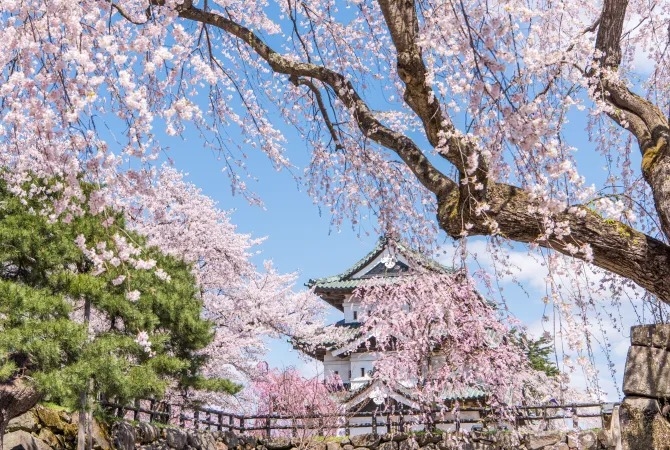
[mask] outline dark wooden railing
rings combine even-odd
[[[363,429],[374,434],[386,432],[402,432],[420,428],[436,428],[442,425],[458,430],[467,424],[472,429],[518,427],[529,424],[546,424],[556,420],[571,421],[571,426],[578,427],[580,419],[601,418],[600,426],[611,415],[615,403],[586,403],[559,405],[541,405],[517,407],[500,415],[494,414],[490,408],[461,408],[456,412],[438,410],[419,413],[408,410],[357,412],[345,414],[293,415],[278,414],[254,415],[243,415],[202,407],[185,407],[152,400],[137,400],[130,404],[120,404],[113,401],[104,401],[100,404],[109,412],[117,417],[140,422],[153,422],[188,428],[216,431],[231,431],[241,435],[257,435],[272,436],[277,435],[294,436],[333,434],[339,430],[346,435],[352,434],[352,430]]]

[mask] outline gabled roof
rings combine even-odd
[[[357,389],[348,392],[343,402],[347,410],[354,410],[360,405],[371,401],[371,394],[376,389],[381,389],[389,399],[405,405],[414,410],[419,410],[422,402],[415,396],[411,389],[398,387],[394,388],[390,388],[383,382],[379,380],[370,380],[372,381]],[[461,402],[466,401],[474,401],[483,399],[487,396],[485,392],[476,388],[468,388],[461,391],[455,392],[445,392],[441,399],[448,404],[457,401]]]
[[[420,253],[413,250],[404,244],[389,236],[385,235],[380,237],[375,246],[370,252],[348,269],[338,275],[309,280],[305,286],[314,288],[314,292],[334,307],[343,310],[342,303],[346,296],[350,294],[367,279],[374,278],[388,278],[406,275],[413,270],[420,269],[435,272],[451,272],[453,271]],[[392,254],[401,256],[406,260],[407,264],[399,259],[395,259],[395,264],[391,267],[380,261],[363,274],[355,276],[372,263],[387,250]]]

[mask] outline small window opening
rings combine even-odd
[[[353,311],[353,320],[358,320],[358,313],[357,311]]]
[[[361,376],[364,377],[365,375],[365,368],[361,368]]]

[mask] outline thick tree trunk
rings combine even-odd
[[[91,439],[87,439],[87,434],[90,435],[89,420],[90,422],[90,413],[89,396],[92,380],[88,379],[85,384],[79,395],[79,412],[78,429],[77,450],[90,450],[92,446],[90,445]],[[91,301],[89,298],[85,298],[84,305],[84,321],[90,338],[90,331]]]
[[[79,404],[78,423],[77,450],[86,450],[86,445],[87,403],[87,394],[85,389],[80,392]]]
[[[30,384],[24,379],[20,377],[11,381],[0,384],[0,449],[2,449],[3,443],[3,437],[7,426],[10,420],[26,412],[36,405],[41,398],[41,394]]]

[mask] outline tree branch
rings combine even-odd
[[[302,85],[308,87],[314,96],[323,119],[334,143],[336,149],[341,150],[343,149],[337,132],[335,126],[331,121],[319,90],[311,81],[304,78],[292,77],[289,78],[293,84],[297,86]]]
[[[422,121],[429,141],[433,147],[443,147],[440,141],[447,135],[446,150],[441,149],[441,154],[455,166],[462,175],[466,175],[466,162],[470,154],[478,150],[470,143],[456,136],[455,129],[450,118],[443,112],[438,99],[431,87],[426,83],[427,69],[424,63],[421,50],[416,41],[419,25],[415,6],[413,1],[399,0],[378,0],[397,53],[397,65],[398,73],[406,88],[403,99]],[[477,177],[480,182],[486,182],[485,160],[480,158]]]
[[[522,189],[497,182],[487,192],[489,210],[479,216],[468,215],[466,211],[459,211],[459,198],[452,195],[439,203],[438,218],[441,227],[454,238],[458,237],[463,229],[463,223],[471,224],[468,235],[492,235],[489,224],[495,222],[498,234],[514,241],[537,244],[545,248],[552,249],[567,255],[587,259],[583,253],[576,254],[570,244],[576,247],[588,243],[593,253],[592,264],[632,280],[667,303],[670,303],[670,286],[667,279],[667,268],[670,263],[670,247],[661,242],[617,221],[604,219],[586,207],[575,207],[550,217],[554,223],[562,223],[570,228],[570,234],[562,239],[553,238],[543,239],[545,234],[544,215],[534,212],[541,205]]]
[[[201,10],[187,3],[178,7],[180,17],[216,27],[243,41],[277,73],[285,74],[296,81],[301,77],[319,81],[330,87],[351,113],[363,134],[383,146],[396,152],[413,172],[421,183],[437,196],[439,225],[452,237],[459,238],[466,229],[468,234],[498,234],[520,242],[535,243],[578,258],[589,259],[585,254],[575,254],[574,247],[589,244],[593,253],[592,261],[595,265],[632,280],[664,301],[670,303],[670,285],[663,275],[670,264],[670,247],[619,222],[605,219],[585,208],[573,208],[548,218],[540,211],[542,204],[523,189],[489,180],[477,200],[487,202],[479,212],[472,205],[472,195],[468,192],[469,182],[458,185],[435,168],[411,139],[387,127],[378,120],[350,82],[341,74],[325,67],[288,59],[274,51],[250,30],[221,15]],[[429,139],[433,145],[439,145],[440,131],[454,130],[434,99],[431,90],[425,83],[426,70],[413,38],[415,31],[415,18],[408,5],[402,3],[402,9],[384,12],[398,49],[398,66],[406,86],[405,99],[424,123]],[[640,134],[647,121],[663,118],[642,99],[602,76],[596,80],[602,83],[603,94],[625,106],[619,109]],[[464,175],[465,167],[461,161],[466,151],[477,151],[474,145],[454,137],[455,142],[449,142],[448,158]],[[546,234],[545,223],[547,219],[568,224],[571,234],[561,239]],[[393,0],[379,0],[387,8],[399,7]],[[665,138],[652,128],[648,128],[650,137],[660,136],[657,140]],[[609,26],[607,16],[600,19],[600,26]],[[605,61],[617,61],[604,55]],[[648,167],[656,167],[655,158]],[[607,41],[614,38],[608,33]],[[611,48],[603,43],[602,48]]]
[[[387,127],[376,118],[366,103],[357,92],[352,83],[341,74],[325,67],[309,63],[299,62],[285,58],[271,48],[249,29],[227,18],[215,13],[201,10],[186,3],[176,7],[180,17],[217,27],[240,39],[252,48],[254,52],[266,61],[274,72],[299,77],[314,78],[330,86],[341,101],[351,112],[363,134],[383,146],[396,152],[426,188],[437,195],[442,195],[458,186],[454,182],[434,167],[419,148],[410,138]]]
[[[604,0],[595,46],[596,52],[596,62],[600,66],[590,72],[605,102],[611,105],[615,110],[608,114],[614,121],[631,132],[636,138],[643,157],[642,164],[642,173],[653,194],[655,206],[661,222],[661,229],[666,238],[670,239],[670,159],[669,154],[670,132],[668,120],[659,108],[648,100],[634,93],[620,80],[615,75],[621,62],[621,41],[625,16],[628,0]]]

